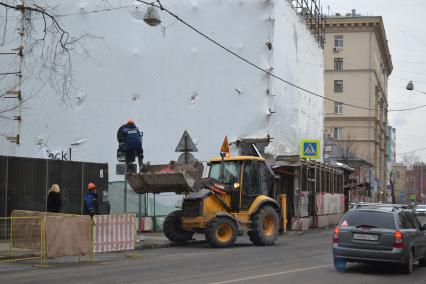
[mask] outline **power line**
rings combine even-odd
[[[425,46],[426,46],[426,43],[423,41],[408,33],[401,29],[397,26],[389,23],[390,22],[386,22],[386,23],[399,31],[412,39],[413,39],[419,43]]]
[[[95,10],[76,12],[77,13],[61,14],[54,15],[52,16],[59,17],[64,17],[77,15],[92,14],[96,13],[107,12],[123,9],[134,7],[134,5],[128,5],[124,6],[114,7],[108,8]]]
[[[122,6],[107,8],[94,10],[75,12],[76,13],[58,14],[52,14],[52,16],[57,17],[65,17],[79,15],[91,14],[98,13],[114,11],[123,9],[130,8],[134,7],[134,5],[125,5],[127,6]],[[18,18],[17,17],[13,18],[10,18],[0,19],[0,22],[13,21],[18,21],[22,18]],[[42,19],[42,17],[37,17],[33,19],[39,20],[37,19]]]
[[[407,82],[412,81],[416,83],[422,83],[422,84],[426,83],[426,81],[422,81],[418,80],[407,79],[407,78],[395,75],[392,74],[391,77],[396,78],[401,80],[405,80]],[[395,85],[390,85],[393,86]]]
[[[234,56],[250,65],[255,68],[287,84],[305,92],[314,96],[330,101],[340,103],[349,107],[367,110],[376,111],[384,111],[384,109],[380,109],[364,107],[339,101],[332,99],[326,97],[313,92],[284,79],[259,66],[245,58],[236,53],[231,50],[200,31],[163,6],[159,1],[157,1],[158,5],[153,3],[149,3],[145,1],[137,0],[137,1],[146,5],[152,6],[160,9],[165,11],[172,16],[194,31]],[[90,14],[113,11],[123,9],[134,7],[134,5],[127,5],[123,6],[101,9],[64,14],[59,14],[53,15],[56,17],[64,17],[78,15]],[[388,110],[388,112],[397,112],[414,110],[426,107],[426,105],[423,105],[411,108],[403,109]],[[7,75],[5,74],[0,74],[1,75]]]
[[[426,61],[402,61],[396,60],[398,61],[393,61],[395,62],[402,63],[417,64],[426,64]]]
[[[355,108],[360,109],[372,111],[383,111],[386,109],[380,109],[364,107],[343,102],[332,99],[318,94],[296,84],[282,78],[274,74],[270,71],[266,70],[254,63],[238,54],[199,30],[166,8],[161,3],[159,0],[157,0],[158,5],[153,2],[150,3],[142,0],[136,0],[136,1],[159,9],[166,12],[170,15],[175,18],[189,28],[216,45],[247,64],[263,72],[272,77],[289,85],[305,92],[312,95],[332,102],[341,103],[344,105]],[[404,109],[387,110],[390,112],[398,111],[398,112],[414,110],[426,107],[426,105],[422,105],[417,107]]]
[[[426,150],[426,148],[419,148],[421,149],[415,149],[417,150],[408,151],[403,153],[399,153],[395,155],[403,155],[412,153],[421,151]]]

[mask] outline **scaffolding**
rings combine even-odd
[[[302,159],[297,155],[292,156],[281,156],[277,157],[277,161],[273,164],[272,168],[275,174],[279,175],[279,182],[276,188],[275,197],[284,194],[287,196],[287,215],[294,220],[300,220],[300,218],[312,218],[311,226],[316,227],[320,222],[316,219],[311,217],[318,217],[317,210],[317,195],[320,200],[322,196],[327,195],[340,196],[339,198],[344,196],[344,172],[340,168],[324,164],[313,160]],[[343,205],[344,203],[342,199],[341,204]]]
[[[321,0],[291,0],[291,3],[297,13],[303,20],[311,31],[320,46],[324,49],[325,37],[325,28],[326,16],[322,13]]]

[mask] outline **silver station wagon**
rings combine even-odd
[[[418,261],[420,266],[426,266],[426,225],[422,226],[417,218],[411,211],[399,206],[375,206],[373,205],[349,211],[344,215],[334,230],[333,235],[333,253],[335,269],[341,272],[345,270],[347,262],[389,262],[400,263],[404,273],[411,273],[413,269],[413,263]]]

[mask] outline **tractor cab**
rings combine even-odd
[[[236,156],[238,157],[226,158],[223,161],[219,158],[212,159],[210,163],[210,168],[208,177],[218,181],[227,185],[234,191],[238,191],[238,196],[232,193],[233,203],[238,199],[238,206],[233,205],[234,210],[238,208],[240,210],[248,210],[254,199],[260,195],[271,195],[273,188],[274,176],[270,171],[263,158],[248,156]]]

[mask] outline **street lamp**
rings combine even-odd
[[[425,91],[417,90],[414,89],[414,85],[413,81],[409,81],[407,84],[406,89],[410,91],[414,91],[413,90],[418,92],[426,94],[426,92]]]
[[[158,26],[161,22],[161,20],[157,10],[155,7],[148,7],[143,19],[147,25],[148,24],[150,26]]]

